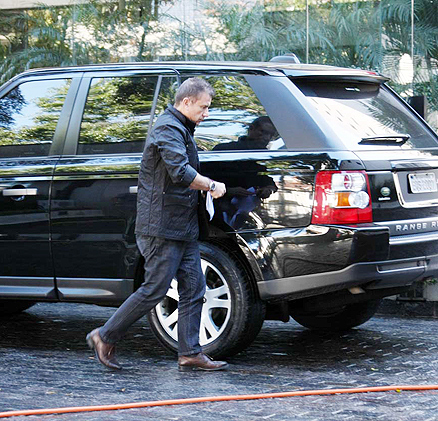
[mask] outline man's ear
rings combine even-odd
[[[191,98],[189,97],[184,97],[181,102],[183,102],[181,103],[185,106],[187,106],[191,104]]]

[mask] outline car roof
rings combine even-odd
[[[36,74],[56,74],[70,72],[133,70],[175,70],[179,73],[196,73],[197,70],[202,70],[202,72],[213,73],[220,71],[233,72],[240,72],[248,74],[262,74],[274,76],[281,76],[285,75],[294,78],[315,78],[322,79],[327,78],[363,80],[376,83],[380,83],[389,79],[375,72],[360,69],[336,67],[327,65],[273,62],[233,61],[156,61],[152,62],[139,62],[117,63],[95,64],[72,66],[31,69],[18,76],[28,76]]]

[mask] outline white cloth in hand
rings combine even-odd
[[[210,192],[207,192],[206,199],[206,209],[210,216],[210,221],[211,221],[214,215],[215,210],[214,209],[213,199]]]

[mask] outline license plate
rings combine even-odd
[[[409,182],[412,193],[420,193],[437,192],[437,185],[436,178],[434,173],[413,173],[408,175]]]

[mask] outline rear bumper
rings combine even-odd
[[[438,255],[424,256],[400,260],[389,260],[385,261],[356,263],[337,271],[284,278],[258,282],[260,297],[265,300],[276,299],[296,299],[326,293],[356,286],[365,286],[365,290],[373,290],[408,286],[415,281],[432,276],[438,275]]]

